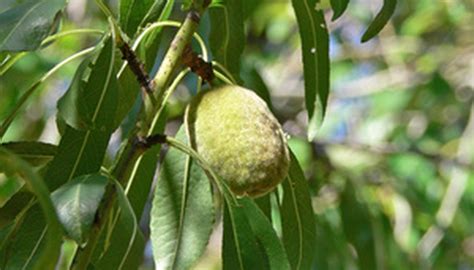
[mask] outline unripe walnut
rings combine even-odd
[[[228,85],[219,88],[201,92],[192,100],[187,109],[186,116],[191,145],[209,164],[215,173],[226,181],[233,192],[238,195],[246,195],[254,197],[263,195],[269,192],[287,176],[289,165],[289,153],[285,136],[280,125],[263,100],[252,91],[238,86]]]

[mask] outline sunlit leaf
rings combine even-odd
[[[295,156],[291,152],[291,159],[289,175],[287,179],[283,182],[283,201],[280,209],[283,234],[283,242],[291,264],[292,269],[310,269],[315,256],[316,242],[315,243],[316,235],[315,234],[316,230],[314,216],[307,182]]]
[[[66,4],[66,0],[28,0],[18,4],[10,6],[10,8],[0,14],[0,51],[19,51],[34,50],[39,47],[43,39],[55,31],[55,26],[57,25],[60,11]]]
[[[381,31],[395,11],[397,0],[384,0],[383,5],[381,9],[378,13],[375,18],[371,23],[363,35],[361,39],[361,42],[365,42],[369,40],[375,36]]]
[[[245,37],[241,1],[237,0],[226,0],[214,5],[209,10],[211,29],[209,40],[214,59],[223,64],[232,74],[236,78],[240,78],[240,58],[246,42]]]
[[[309,121],[308,126],[308,139],[313,140],[323,120],[326,110],[329,91],[329,38],[323,11],[317,7],[319,0],[292,0],[293,7],[296,15],[301,39],[304,77],[306,107],[308,114]]]
[[[154,196],[150,224],[155,263],[158,269],[189,269],[203,253],[207,245],[214,222],[214,210],[210,183],[204,171],[192,161],[191,157],[172,147],[168,152],[160,168],[160,172]],[[177,135],[178,140],[186,142],[185,128],[181,128]]]
[[[107,178],[98,174],[90,174],[78,177],[68,182],[55,191],[51,195],[54,203],[60,220],[64,227],[69,237],[73,239],[79,244],[83,244],[87,239],[88,233],[94,220],[97,209],[104,193],[107,182]]]

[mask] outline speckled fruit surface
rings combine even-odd
[[[241,87],[228,85],[199,93],[191,102],[187,108],[186,117],[191,144],[194,149],[206,160],[214,171],[229,184],[232,191],[238,195],[246,195],[254,197],[263,195],[269,192],[285,178],[288,173],[289,163],[289,153],[285,136],[280,125],[268,108],[265,102],[252,91]]]

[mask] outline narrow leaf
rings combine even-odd
[[[156,57],[159,51],[162,29],[163,28],[159,28],[152,32],[147,35],[142,41],[138,49],[139,54],[145,65],[145,70],[150,71],[155,63]],[[158,6],[156,1],[154,5],[154,10],[153,14],[157,14],[152,16],[154,18],[156,17],[157,19],[146,21],[146,23],[151,22],[168,20],[174,6],[175,0],[167,0],[165,6]],[[141,26],[145,26],[144,22]]]
[[[204,251],[212,231],[214,220],[214,212],[210,182],[201,168],[194,163],[190,157],[176,149],[172,148],[168,151],[160,169],[160,173],[156,187],[151,214],[151,236],[155,262],[158,269],[190,269]],[[185,128],[181,128],[177,135],[178,140],[186,142]]]
[[[0,51],[28,51],[37,49],[40,45],[43,39],[53,32],[58,21],[60,11],[66,4],[66,0],[29,0],[13,6],[0,14]]]
[[[319,4],[319,0],[292,0],[292,4],[297,19],[302,46],[302,51],[304,78],[306,108],[308,111],[309,124],[308,125],[308,139],[313,140],[318,130],[322,123],[326,109],[329,91],[329,38],[323,11],[317,8],[317,4]]]
[[[119,3],[119,21],[122,26],[122,28],[129,37],[133,37],[138,28],[138,27],[146,25],[147,23],[156,21],[159,17],[164,7],[170,0],[121,0]]]
[[[222,253],[223,269],[227,270],[232,269],[237,269],[241,270],[248,269],[268,269],[263,251],[258,245],[253,231],[246,214],[242,207],[231,202],[226,197],[226,202],[224,208],[224,229]]]
[[[361,42],[365,42],[369,40],[378,34],[383,28],[391,17],[395,11],[397,0],[384,0],[383,5],[381,9],[378,13],[375,18],[371,23],[363,35],[361,39]]]
[[[40,236],[46,240],[44,245],[40,247],[40,242],[33,241],[28,245],[20,246],[16,248],[14,246],[20,242],[9,239],[8,243],[14,247],[8,245],[4,246],[2,245],[0,253],[9,252],[2,249],[6,248],[11,250],[9,251],[14,251],[14,255],[6,257],[7,261],[4,269],[25,269],[26,266],[34,263],[35,269],[54,269],[56,263],[55,258],[59,257],[62,235],[62,230],[47,188],[40,176],[32,169],[30,165],[13,154],[0,147],[0,164],[7,166],[20,174],[27,184],[35,194],[39,203],[40,208],[43,213],[42,217],[47,225],[47,229],[42,230],[43,226],[38,228],[42,231]],[[14,239],[28,236],[21,234],[19,230]],[[36,260],[30,260],[35,255],[37,255]],[[32,232],[27,230],[24,233],[28,234]],[[34,249],[27,249],[31,247]]]
[[[210,40],[210,46],[214,59],[223,64],[232,74],[236,78],[240,78],[240,58],[244,48],[244,44],[246,43],[244,29],[242,10],[242,3],[238,0],[227,0],[210,7],[209,12],[211,25]]]
[[[33,142],[23,141],[21,142],[12,142],[0,144],[0,147],[3,147],[29,163],[33,166],[37,166],[42,165],[52,160],[57,151],[57,146],[51,144],[39,142]]]
[[[347,7],[349,2],[349,0],[330,0],[331,6],[333,10],[333,14],[332,21],[336,20],[337,19],[343,14]]]
[[[110,36],[104,41],[102,46],[98,45],[96,55],[88,58],[81,63],[67,92],[58,102],[58,113],[61,118],[65,120],[67,124],[78,130],[90,130],[94,129],[112,132],[118,125],[114,120],[116,115],[118,96],[118,90],[117,81],[114,70],[115,58],[115,44]]]
[[[256,205],[252,200],[246,198],[239,201],[245,211],[251,227],[254,234],[265,253],[268,260],[269,269],[275,270],[279,269],[284,270],[290,269],[290,265],[284,248],[272,226],[272,225],[265,215]]]
[[[75,240],[80,245],[86,241],[98,207],[104,193],[107,182],[107,178],[98,174],[91,174],[78,177],[67,183],[55,191],[51,195],[59,216],[59,218],[65,229],[68,236]]]
[[[288,255],[289,260],[293,269],[310,269],[315,256],[315,229],[315,223],[308,186],[303,173],[293,153],[291,153],[291,161],[288,179],[283,182],[283,200],[280,211],[281,215],[283,238],[283,242]]]
[[[121,185],[115,180],[113,180],[116,188],[119,206],[118,216],[118,221],[113,230],[110,244],[101,257],[94,264],[97,269],[115,269],[119,270],[124,269],[137,269],[141,260],[145,244],[143,236],[138,226],[138,220],[128,199]]]

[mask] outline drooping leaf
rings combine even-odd
[[[118,125],[114,120],[116,115],[118,96],[118,90],[117,81],[114,70],[115,58],[115,44],[110,37],[103,41],[103,44],[96,47],[97,54],[84,60],[79,67],[69,88],[65,95],[58,101],[58,115],[65,120],[67,124],[78,130],[91,130],[93,129],[112,132]]]
[[[323,11],[316,7],[320,0],[292,0],[293,9],[294,9],[298,24],[302,47],[302,52],[305,90],[305,101],[309,119],[308,128],[308,139],[313,140],[323,120],[326,109],[329,91],[329,38]]]
[[[43,39],[49,35],[54,31],[59,19],[59,14],[66,4],[66,0],[29,0],[12,6],[8,9],[0,14],[0,51],[28,51],[37,49],[40,45]]]
[[[138,269],[142,258],[145,245],[144,237],[139,228],[137,218],[129,201],[121,185],[115,180],[113,180],[117,194],[119,209],[117,213],[119,216],[114,221],[116,224],[113,229],[110,243],[99,258],[94,263],[96,269],[115,269],[119,270],[134,269]]]
[[[349,3],[349,0],[330,0],[331,6],[333,10],[333,14],[332,21],[336,20],[337,19],[343,14],[347,7]]]
[[[258,244],[246,214],[242,207],[227,200],[224,207],[224,211],[223,226],[224,226],[222,252],[223,269],[227,270],[234,269],[244,270],[245,269],[268,269],[268,265],[266,265],[266,258],[262,250]]]
[[[242,3],[238,0],[226,0],[217,4],[213,4],[209,10],[211,29],[209,40],[213,58],[225,66],[232,74],[236,79],[240,78],[240,58],[246,42],[245,37],[242,10]]]
[[[98,174],[90,174],[77,177],[62,186],[51,194],[54,203],[60,220],[67,234],[79,244],[83,244],[87,239],[88,233],[94,220],[97,209],[104,193],[107,182],[107,178]]]
[[[178,150],[172,148],[168,152],[161,166],[158,181],[156,187],[151,214],[151,236],[156,266],[160,269],[189,269],[204,252],[212,230],[214,221],[214,212],[210,182],[202,169],[193,162],[191,158]],[[177,139],[186,143],[185,128],[181,128],[177,135]]]
[[[62,235],[62,230],[47,188],[42,179],[31,167],[30,165],[5,149],[0,146],[0,163],[19,173],[33,192],[34,192],[39,203],[30,210],[40,214],[34,218],[29,214],[24,217],[31,219],[29,223],[19,223],[14,226],[20,227],[15,234],[9,236],[9,238],[0,248],[0,256],[5,256],[4,259],[2,269],[27,269],[28,265],[37,269],[54,269],[56,263],[55,258],[59,257]],[[39,231],[40,239],[45,242],[35,241],[37,237],[29,237]],[[41,226],[36,226],[32,227],[32,224],[37,225],[37,222],[41,224],[47,224],[47,227]]]
[[[288,260],[286,252],[281,242],[273,228],[272,225],[265,215],[256,205],[252,200],[247,198],[239,200],[239,202],[245,211],[254,235],[264,252],[268,261],[269,269],[275,270],[278,269],[285,270],[290,269],[290,264]]]
[[[383,5],[381,9],[378,13],[375,18],[371,23],[363,35],[361,39],[361,42],[365,42],[369,40],[378,34],[383,28],[391,17],[395,11],[397,0],[384,0]]]
[[[57,151],[57,146],[50,144],[41,142],[27,141],[20,142],[12,142],[0,144],[0,146],[14,153],[21,158],[29,163],[33,166],[37,166],[42,165],[52,160]]]
[[[282,226],[283,241],[292,269],[310,269],[315,256],[315,241],[316,237],[315,232],[315,223],[308,186],[303,173],[293,153],[291,153],[291,159],[289,175],[287,179],[283,182],[283,201],[280,209]]]

